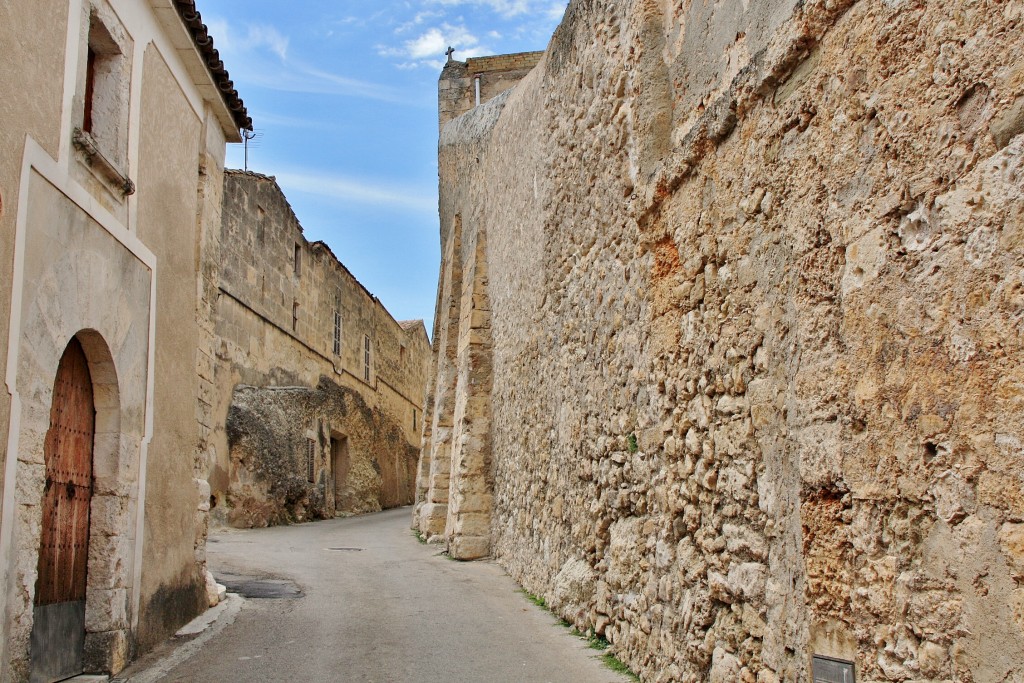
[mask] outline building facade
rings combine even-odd
[[[260,526],[374,511],[413,503],[430,347],[423,321],[396,321],[339,261],[324,242],[308,242],[282,191],[272,177],[230,170],[225,175],[223,221],[215,267],[219,273],[215,331],[218,342],[215,366],[216,455],[210,477],[215,518],[236,526]]]
[[[200,400],[206,391],[201,368],[213,351],[207,314],[196,304],[197,252],[204,239],[218,231],[225,145],[251,124],[191,0],[43,0],[0,5],[0,67],[7,90],[0,113],[0,337],[6,392],[0,393],[0,424],[6,449],[0,481],[0,681],[53,680],[82,672],[118,672],[133,655],[164,638],[207,606],[205,548],[208,501],[205,454],[210,417]]]
[[[442,263],[431,396],[416,525],[461,558],[490,555],[578,630],[598,633],[645,680],[666,682],[927,681],[991,682],[1019,680],[1024,667],[1024,409],[1021,398],[1024,310],[1024,83],[1021,3],[772,0],[755,3],[571,2],[543,58],[516,86],[443,124],[439,151]],[[448,74],[466,71],[450,64],[441,78],[442,120]]]
[[[512,87],[525,76],[540,62],[543,52],[526,52],[504,55],[469,58],[464,62],[453,59],[450,55],[439,81],[439,124],[441,128],[450,121],[475,107],[485,103]]]

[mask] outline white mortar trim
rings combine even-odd
[[[205,120],[206,100],[184,64],[180,51],[169,37],[152,4],[127,0],[106,0],[132,40],[131,66],[128,109],[128,146],[126,162],[126,173],[129,177],[137,175],[141,137],[141,102],[146,50],[151,43],[161,56],[189,106],[200,120]],[[79,56],[84,28],[81,23],[89,18],[86,5],[91,0],[70,0],[64,67],[64,87],[61,117],[60,144],[58,155],[59,165],[69,168],[71,161],[71,137],[73,129],[74,99],[78,89]],[[138,194],[128,197],[128,228],[136,230]],[[237,135],[237,131],[225,131],[225,138]],[[226,106],[220,100],[212,106]],[[197,61],[201,60],[193,46]]]
[[[58,151],[58,162],[65,170],[69,167],[71,155],[71,139],[73,126],[72,119],[74,108],[74,98],[77,88],[81,24],[85,0],[70,0],[64,63],[64,86],[61,116],[60,143]]]
[[[126,164],[131,174],[137,175],[139,164],[139,152],[141,133],[141,125],[132,125],[137,122],[141,123],[141,105],[144,57],[147,44],[139,40],[134,40],[133,47],[129,91],[129,115]],[[128,206],[127,218],[129,230],[136,234],[138,228],[137,219],[139,193],[135,192],[127,198]]]
[[[156,320],[156,257],[141,241],[96,201],[92,195],[71,178],[68,167],[51,158],[41,145],[30,136],[26,136],[18,199],[7,356],[6,387],[11,400],[8,437],[4,466],[4,487],[0,520],[0,581],[0,623],[6,628],[15,509],[16,472],[21,423],[21,401],[17,386],[17,372],[21,339],[21,313],[25,284],[25,247],[28,218],[29,185],[34,170],[96,222],[151,271],[150,320],[144,436],[141,444],[136,511],[135,565],[132,592],[133,605],[132,628],[137,628],[141,586],[142,533],[144,516],[147,451],[153,435],[154,372]],[[0,680],[4,679],[9,661],[7,638],[3,635],[0,639]]]
[[[206,100],[195,84],[183,62],[179,50],[174,46],[151,3],[135,2],[128,0],[108,0],[133,42],[133,49],[130,80],[127,166],[129,176],[138,175],[142,127],[141,123],[143,78],[145,71],[145,54],[149,45],[153,45],[163,60],[189,106],[200,121],[205,120]],[[132,231],[137,230],[137,207],[139,198],[137,193],[128,198],[128,225]],[[73,103],[74,90],[67,104]]]
[[[182,91],[198,118],[202,119],[205,113],[205,99],[194,82],[160,20],[156,15],[156,10],[150,3],[136,0],[107,0],[121,21],[134,42],[136,55],[144,55],[146,47],[151,43],[157,48]],[[144,61],[140,58],[137,62],[133,62],[133,70],[142,67]],[[139,101],[141,95],[132,94],[132,102]],[[132,110],[135,119],[140,114],[137,108]],[[135,87],[136,81],[133,73],[132,84]],[[141,86],[141,73],[138,82]]]

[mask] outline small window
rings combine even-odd
[[[296,243],[294,246],[294,265],[293,263],[295,277],[301,276],[301,257],[302,253],[300,244]]]
[[[135,185],[126,174],[127,169],[129,90],[131,66],[128,57],[132,52],[131,41],[117,17],[107,3],[98,4],[90,10],[87,39],[82,52],[83,67],[78,75],[79,80],[75,106],[81,106],[80,113],[72,132],[71,140],[80,155],[79,159],[108,184],[110,190],[119,190],[122,198],[135,193]]]
[[[400,362],[404,362],[406,354],[406,347],[404,344],[400,345]]]
[[[413,430],[417,430],[417,409],[413,408],[412,415],[412,426]]]
[[[123,164],[127,143],[128,64],[122,46],[114,36],[124,33],[116,25],[116,19],[109,17],[100,18],[95,9],[90,15],[83,97],[81,131],[88,134],[98,149],[115,164]],[[110,21],[109,27],[104,20]]]
[[[364,380],[368,382],[370,381],[371,373],[371,342],[369,336],[364,336]]]
[[[333,339],[333,352],[336,356],[341,354],[341,329],[342,323],[340,310],[335,307],[334,314]]]
[[[292,328],[293,332],[297,332],[297,327],[299,312],[299,302],[293,302],[292,313]]]
[[[307,438],[306,458],[307,472],[307,478],[308,482],[313,483],[315,482],[315,440],[311,438]]]
[[[855,668],[853,662],[846,661],[818,655],[814,655],[812,661],[812,675],[813,683],[855,683]]]
[[[93,45],[91,43],[87,50],[87,62],[86,73],[82,130],[88,133],[93,133],[93,110],[95,97],[96,67],[97,56]]]
[[[257,213],[256,236],[257,243],[261,244],[265,242],[265,232],[266,212],[262,206],[257,206]]]

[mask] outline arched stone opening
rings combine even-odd
[[[70,339],[54,368],[53,389],[46,412],[49,416],[44,445],[46,477],[40,492],[40,505],[31,507],[40,523],[40,534],[35,540],[38,571],[30,648],[30,677],[35,680],[51,667],[75,668],[75,672],[116,672],[128,661],[130,624],[129,609],[133,540],[135,469],[122,452],[120,388],[115,364],[108,344],[99,332],[86,328]],[[51,493],[57,487],[71,486],[68,476],[53,476],[62,465],[55,465],[57,432],[68,429],[67,418],[60,416],[71,408],[81,416],[82,425],[69,426],[89,433],[90,447],[81,448],[73,498],[87,498],[87,516],[78,510],[71,523],[84,529],[68,531],[67,512],[57,512]],[[64,541],[73,537],[86,557],[74,567],[75,580],[64,581],[60,575],[69,569],[60,564],[55,570],[48,547],[54,543],[54,531]],[[80,621],[50,620],[45,608],[60,603],[76,604]],[[68,589],[43,597],[47,576],[54,577]],[[74,398],[68,399],[68,384],[88,383],[88,387],[72,387]],[[67,657],[54,663],[47,649]],[[69,371],[74,366],[85,366]]]
[[[75,335],[85,352],[93,385],[94,406],[96,411],[93,456],[93,492],[91,504],[86,613],[86,671],[104,673],[119,671],[127,662],[129,652],[131,580],[134,552],[135,493],[137,480],[135,463],[121,449],[121,399],[116,367],[109,347],[100,333],[94,330],[82,330]]]

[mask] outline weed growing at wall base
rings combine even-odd
[[[632,681],[640,683],[641,679],[625,664],[613,654],[605,651],[611,646],[609,642],[602,637],[589,633],[584,633],[573,627],[571,623],[563,618],[559,618],[554,624],[571,630],[570,634],[587,641],[589,648],[605,652],[601,656],[602,663],[611,670],[627,677]],[[533,594],[521,587],[518,591],[525,596],[530,602],[556,616],[547,605],[546,600],[542,597]]]

